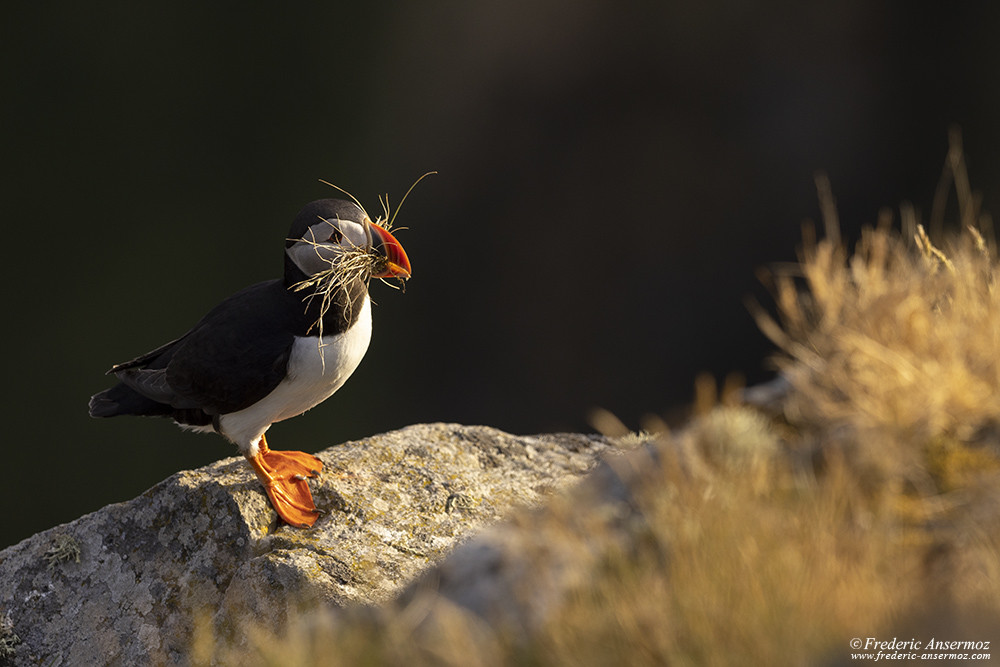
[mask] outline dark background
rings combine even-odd
[[[337,194],[316,180],[326,178],[352,191],[375,215],[380,192],[398,199],[420,173],[439,170],[414,191],[397,221],[415,271],[405,295],[374,283],[375,333],[366,361],[341,393],[307,415],[271,428],[273,447],[309,451],[416,422],[440,420],[488,424],[518,433],[587,428],[586,415],[593,406],[606,407],[635,429],[644,414],[664,414],[690,398],[696,374],[742,372],[752,381],[766,379],[769,348],[742,303],[748,294],[764,294],[753,273],[763,264],[794,259],[802,220],[819,216],[813,174],[826,170],[848,228],[875,221],[878,209],[908,199],[928,212],[952,124],[962,127],[974,185],[995,212],[999,166],[998,9],[987,3],[933,13],[904,2],[772,3],[542,2],[300,3],[22,3],[7,8],[0,35],[2,90],[4,379],[0,547],[114,501],[127,500],[174,472],[237,454],[235,447],[216,436],[184,434],[166,420],[91,420],[86,413],[88,396],[110,385],[104,370],[183,333],[216,302],[245,285],[280,275],[286,227],[303,203]]]

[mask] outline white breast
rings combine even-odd
[[[366,294],[356,323],[346,332],[336,336],[324,336],[321,346],[316,337],[296,337],[290,356],[286,378],[266,397],[244,410],[223,415],[219,419],[221,433],[236,444],[245,452],[253,453],[260,438],[271,424],[296,416],[324,401],[342,386],[358,366],[368,348],[372,332],[370,300]]]

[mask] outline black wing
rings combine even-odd
[[[209,312],[194,328],[167,351],[169,358],[160,377],[152,375],[142,380],[144,387],[152,393],[165,391],[174,393],[169,404],[181,408],[197,407],[211,415],[224,414],[244,409],[268,395],[285,377],[294,337],[292,323],[303,316],[302,302],[290,295],[279,279],[255,285],[234,295]]]
[[[169,358],[167,354],[169,350],[189,334],[186,334],[180,338],[176,339],[138,357],[129,361],[114,365],[106,374],[117,374],[125,370],[136,368],[142,368],[148,366],[160,357]]]
[[[122,383],[93,397],[90,413],[95,416],[113,416],[117,414],[137,414],[174,416],[183,415],[185,423],[208,423],[212,416],[241,410],[264,398],[284,379],[296,332],[302,329],[305,316],[303,303],[287,291],[280,280],[256,284],[241,291],[219,304],[182,337],[128,362],[116,365],[110,370]]]

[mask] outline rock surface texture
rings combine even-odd
[[[228,459],[201,469],[177,473],[131,501],[110,506],[34,536],[0,552],[0,660],[13,664],[168,664],[184,661],[198,619],[212,619],[218,632],[234,630],[247,619],[279,626],[290,612],[318,604],[377,603],[393,597],[454,546],[519,506],[536,505],[545,494],[568,484],[593,467],[600,455],[613,449],[612,442],[599,436],[560,434],[521,437],[484,427],[429,423],[326,449],[318,455],[326,466],[321,477],[311,482],[317,506],[326,512],[310,531],[280,525],[255,477],[242,459]]]

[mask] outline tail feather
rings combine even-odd
[[[150,416],[168,416],[174,411],[171,406],[156,402],[142,395],[123,384],[118,384],[108,389],[92,396],[89,403],[89,414],[93,417],[111,417],[121,415]]]

